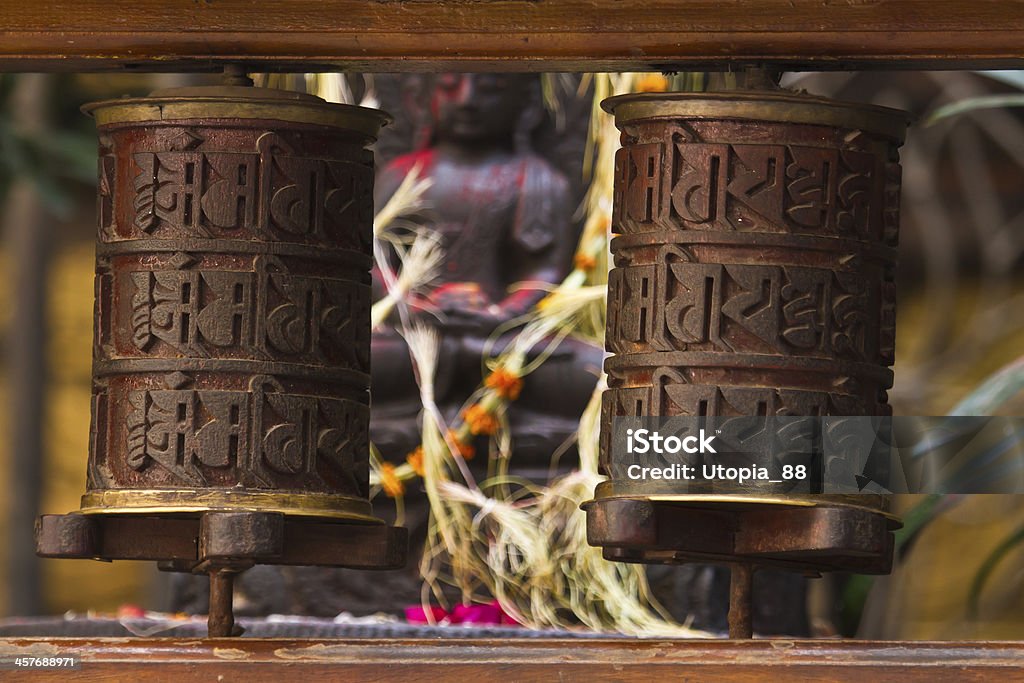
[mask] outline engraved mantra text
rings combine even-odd
[[[197,151],[136,152],[132,156],[137,172],[134,180],[133,223],[140,232],[151,233],[163,224],[201,236],[246,230],[258,233],[321,240],[328,235],[334,247],[361,248],[367,246],[369,224],[372,219],[369,196],[372,192],[372,170],[369,165],[350,161],[290,156],[276,134],[266,133],[257,142],[258,153]],[[100,178],[99,211],[101,236],[111,229],[113,220],[111,184],[112,160],[103,156],[99,166]]]
[[[235,469],[243,477],[254,476],[258,487],[274,487],[275,474],[298,475],[323,484],[317,468],[319,461],[341,473],[353,473],[356,457],[362,455],[367,447],[363,425],[368,416],[368,407],[353,401],[317,396],[287,394],[264,390],[275,383],[272,379],[256,377],[251,391],[200,390],[180,389],[133,391],[127,395],[131,408],[128,418],[128,465],[141,472],[153,463],[191,485],[204,486],[207,481],[199,467]]]
[[[276,356],[313,361],[330,361],[335,365],[363,370],[368,366],[369,313],[366,288],[344,280],[289,275],[264,265],[260,258],[257,272],[184,270],[129,273],[134,288],[131,319],[134,345],[141,351],[148,351],[157,339],[189,356],[208,356],[212,347],[237,347],[260,357]]]
[[[893,358],[894,283],[868,279],[857,273],[810,267],[693,263],[681,248],[663,246],[657,264],[613,268],[609,276],[608,350],[619,353],[641,350],[636,347],[644,344],[657,351],[687,350],[688,346],[709,343],[715,350],[790,354],[796,352],[812,355],[891,363]],[[880,325],[868,317],[881,315]]]
[[[654,369],[651,386],[614,388],[605,392],[604,397],[606,415],[635,417],[652,416],[684,416],[705,417],[728,416],[801,416],[856,415],[864,411],[862,401],[857,397],[834,393],[754,387],[736,387],[688,384],[679,369],[668,367]]]
[[[613,224],[617,232],[638,233],[664,228],[700,229],[825,234],[893,242],[898,228],[898,167],[869,152],[789,145],[721,144],[686,142],[681,128],[668,143],[656,142],[629,145],[617,151]]]

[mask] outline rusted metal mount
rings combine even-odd
[[[43,557],[89,559],[158,561],[162,570],[210,574],[209,636],[213,637],[239,635],[242,631],[234,625],[232,602],[232,576],[256,564],[310,565],[365,569],[397,569],[404,566],[407,548],[407,529],[379,524],[360,524],[287,516],[281,513],[244,511],[228,512],[210,511],[197,516],[89,515],[79,513],[41,516],[36,523],[36,553]]]
[[[862,508],[834,506],[796,506],[734,503],[703,506],[699,503],[632,499],[598,499],[587,504],[588,543],[603,546],[606,559],[628,562],[665,563],[694,561],[731,563],[736,561],[812,573],[838,570],[872,574],[885,574],[891,570],[893,531],[899,524],[885,515]]]
[[[891,571],[894,543],[893,532],[900,524],[896,520],[869,509],[850,506],[807,506],[755,503],[710,504],[701,502],[608,498],[586,503],[588,543],[602,547],[605,559],[622,562],[670,564],[692,562],[720,563],[731,567],[729,630],[731,638],[749,638],[752,634],[752,576],[758,567],[777,567],[816,576],[825,571],[850,571],[867,574],[885,574]]]

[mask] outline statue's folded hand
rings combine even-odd
[[[451,282],[439,286],[428,295],[430,302],[444,315],[454,317],[466,316],[475,317],[479,313],[498,313],[497,308],[489,297],[482,289],[478,283],[472,282]]]
[[[492,304],[479,309],[458,308],[445,311],[445,317],[444,326],[452,331],[487,336],[499,325],[507,320],[508,316],[504,315],[502,309],[496,305]]]

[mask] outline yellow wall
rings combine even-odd
[[[89,405],[90,394],[94,246],[90,242],[65,244],[53,257],[48,295],[50,311],[50,332],[47,339],[50,374],[46,407],[44,444],[45,472],[42,511],[48,513],[65,513],[79,508],[79,498],[84,492],[90,416]],[[145,587],[153,571],[142,563],[105,563],[83,560],[42,560],[43,590],[46,611],[59,613],[69,610],[115,610],[120,604],[145,600]],[[7,381],[0,381],[0,434],[7,434],[6,423],[9,414],[4,409],[10,399]],[[6,331],[11,308],[11,293],[8,286],[0,289],[0,323]],[[9,442],[0,438],[0,475],[6,486],[9,470]],[[0,516],[0,537],[6,538],[7,514]],[[0,590],[0,613],[6,613],[6,593]],[[0,557],[6,570],[6,544],[0,544]]]

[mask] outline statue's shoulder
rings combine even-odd
[[[524,175],[524,192],[534,195],[539,194],[549,196],[563,196],[568,200],[569,184],[564,174],[543,157],[531,152],[522,156]]]
[[[521,170],[522,186],[517,209],[513,237],[520,246],[530,252],[541,252],[554,246],[570,223],[569,218],[571,212],[569,186],[566,177],[546,160],[536,154],[523,155]]]

